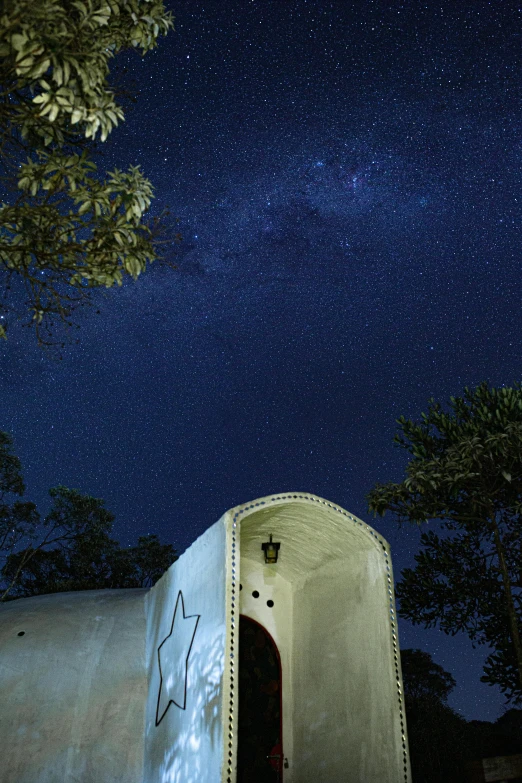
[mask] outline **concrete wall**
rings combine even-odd
[[[389,545],[372,528],[337,506],[315,496],[300,493],[266,497],[229,511],[194,543],[151,590],[84,591],[17,600],[0,606],[0,783],[229,783],[233,783],[237,743],[237,664],[235,642],[240,611],[268,629],[282,656],[283,751],[290,765],[283,770],[286,783],[410,783],[410,776]],[[271,535],[282,544],[277,565],[265,565],[261,546]]]
[[[147,595],[147,664],[149,685],[145,740],[145,783],[219,783],[224,777],[224,759],[226,716],[225,660],[229,619],[230,562],[225,525],[222,519],[208,529],[173,565]]]
[[[290,764],[284,771],[284,783],[410,783],[410,773],[393,589],[393,578],[389,545],[371,527],[339,507],[313,495],[300,493],[266,497],[228,512],[240,525],[241,547],[241,611],[267,627],[278,646],[282,662],[283,724],[283,751]],[[271,534],[281,546],[277,565],[265,565],[261,545]],[[266,607],[268,597],[275,601],[272,610]],[[250,594],[255,588],[261,595],[256,599]]]
[[[105,590],[55,594],[17,600],[0,605],[0,781],[7,783],[143,783],[143,739],[147,686],[145,672],[145,633],[144,590]]]
[[[297,589],[294,596],[294,648],[299,651],[295,658],[294,700],[295,762],[296,776],[299,783],[312,783],[318,780],[375,783],[398,783],[401,779],[401,753],[396,682],[393,675],[393,658],[389,620],[385,599],[386,592],[378,552],[371,549],[365,553],[361,551],[327,563],[317,569]]]

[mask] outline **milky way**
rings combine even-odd
[[[120,56],[126,80],[138,90],[137,103],[103,149],[99,164],[108,168],[139,163],[156,188],[155,214],[168,204],[184,241],[165,252],[177,269],[152,268],[135,284],[99,297],[101,313],[80,316],[79,344],[67,347],[62,361],[54,361],[32,346],[29,336],[13,328],[1,362],[2,428],[12,433],[26,469],[28,495],[45,507],[47,488],[62,483],[104,498],[117,517],[115,534],[129,543],[139,534],[155,531],[182,551],[230,506],[274,492],[303,489],[332,500],[371,523],[391,543],[395,574],[412,565],[420,534],[368,516],[365,495],[376,481],[400,480],[405,462],[391,444],[398,415],[418,417],[432,395],[442,400],[484,380],[499,385],[519,380],[522,343],[521,272],[521,199],[520,14],[516,3],[444,2],[434,4],[300,0],[169,0],[177,29],[148,57]],[[458,680],[450,703],[470,718],[495,719],[504,703],[498,691],[479,683],[484,650],[472,651],[467,637],[451,638],[400,622],[400,646],[424,648]]]

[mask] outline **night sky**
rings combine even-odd
[[[433,2],[281,0],[167,0],[176,26],[145,59],[127,52],[113,61],[130,69],[124,78],[140,92],[126,122],[112,133],[98,162],[102,170],[139,164],[155,186],[154,214],[169,205],[184,240],[166,252],[177,270],[152,266],[137,282],[99,296],[100,311],[79,315],[79,344],[70,343],[59,361],[36,347],[33,333],[14,326],[0,358],[1,429],[11,432],[24,466],[28,495],[47,511],[49,487],[63,484],[104,499],[116,516],[115,536],[126,544],[147,533],[157,533],[181,552],[230,507],[271,493],[301,490],[322,496],[368,522],[390,542],[396,580],[418,550],[420,531],[369,515],[364,497],[377,481],[402,480],[405,458],[392,442],[399,414],[417,418],[431,396],[443,401],[484,380],[497,386],[521,380],[522,319],[521,284],[522,228],[521,10],[517,3],[450,0]],[[399,620],[400,645],[426,650],[458,680],[448,703],[468,719],[496,720],[505,701],[499,689],[479,683],[486,648],[473,649],[467,635],[452,637]]]

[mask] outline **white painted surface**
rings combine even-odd
[[[103,590],[53,594],[17,600],[0,605],[0,781],[5,783],[141,783],[143,768],[143,735],[146,699],[144,590]]]
[[[147,664],[149,683],[145,744],[145,782],[150,783],[221,783],[223,765],[225,712],[223,682],[225,666],[227,619],[227,536],[224,523],[220,521],[207,530],[173,565],[147,595]],[[175,696],[184,690],[185,664],[191,639],[192,643],[186,666],[186,699],[183,705],[172,703],[168,706],[169,696]],[[182,619],[179,602],[174,629],[172,623],[180,592],[183,596],[185,615],[200,615],[192,638],[196,618]],[[162,683],[157,650],[167,638],[160,651]],[[159,717],[164,716],[157,726],[158,694],[160,698]]]
[[[395,610],[389,544],[367,524],[325,500],[302,492],[263,498],[229,511],[230,518],[240,520],[241,552],[241,611],[267,627],[280,651],[283,673],[283,751],[290,764],[284,771],[284,783],[407,783],[411,780],[407,746],[405,717],[402,702],[402,686],[396,626],[392,626]],[[261,545],[270,535],[281,544],[277,565],[265,565]],[[245,592],[245,585],[260,592],[258,600]],[[272,610],[265,605],[269,596],[275,601]]]
[[[220,783],[235,782],[234,770],[237,747],[237,670],[235,642],[240,611],[265,626],[277,644],[282,661],[283,749],[290,766],[284,770],[284,783],[410,783],[405,718],[400,699],[402,687],[389,545],[372,528],[335,505],[310,494],[290,493],[261,499],[232,509],[202,535],[167,572],[152,590],[90,591],[22,599],[0,606],[0,711],[1,783]],[[277,565],[265,565],[261,546],[271,535],[282,544]]]

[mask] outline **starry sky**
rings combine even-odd
[[[521,379],[522,317],[521,292],[522,204],[521,9],[513,2],[359,0],[166,0],[176,26],[144,60],[133,53],[121,54],[113,64],[138,100],[104,146],[98,164],[106,169],[139,164],[155,186],[154,214],[169,206],[184,240],[164,252],[178,268],[152,267],[136,283],[99,295],[100,315],[87,311],[77,317],[80,328],[59,361],[36,347],[32,333],[14,326],[0,356],[1,429],[11,432],[24,466],[28,496],[48,510],[47,488],[63,484],[102,498],[116,515],[115,534],[126,545],[145,533],[157,533],[181,552],[230,507],[274,492],[307,491],[329,499],[368,522],[390,542],[396,580],[418,550],[420,531],[369,515],[364,497],[377,481],[401,480],[406,459],[392,444],[398,415],[417,418],[431,396],[443,400],[483,381],[506,386]],[[400,646],[423,648],[458,681],[448,703],[468,719],[494,720],[504,711],[501,691],[479,682],[486,649],[473,650],[467,635],[452,637],[399,620]]]

